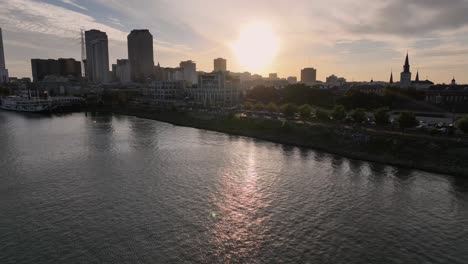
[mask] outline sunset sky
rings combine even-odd
[[[327,75],[335,74],[353,80],[381,80],[388,81],[391,68],[397,77],[402,70],[405,54],[409,51],[413,77],[419,67],[421,79],[427,78],[438,83],[448,83],[454,75],[459,83],[468,83],[468,0],[359,0],[330,0],[326,1],[310,0],[239,0],[235,1],[209,0],[51,0],[45,1],[23,0],[0,0],[0,26],[3,30],[7,66],[11,76],[31,76],[30,58],[80,58],[80,29],[99,29],[107,32],[109,39],[110,64],[118,58],[127,58],[126,36],[134,28],[147,28],[152,32],[154,39],[155,61],[166,67],[176,67],[181,60],[196,60],[198,70],[212,71],[213,58],[222,57],[228,59],[228,69],[232,71],[248,71],[265,75],[276,71],[280,77],[299,76],[301,67],[314,67],[318,69],[318,78],[324,80]],[[256,50],[248,50],[248,38],[252,38],[252,47],[267,51],[263,56],[268,63],[261,65],[245,62],[245,58],[257,54]],[[268,34],[256,34],[259,30],[256,24],[268,29]]]

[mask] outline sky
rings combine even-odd
[[[329,0],[325,1],[311,0],[235,0],[27,0],[0,0],[0,26],[3,31],[6,61],[11,76],[31,77],[30,58],[81,58],[80,29],[97,29],[107,32],[109,39],[110,64],[115,63],[116,59],[127,58],[126,36],[133,29],[149,29],[154,37],[155,61],[166,67],[175,67],[183,60],[196,60],[198,70],[212,71],[214,58],[221,57],[228,59],[228,69],[237,72],[249,71],[248,67],[242,66],[232,46],[247,27],[255,22],[270,25],[278,41],[278,49],[271,63],[254,73],[265,75],[276,72],[280,77],[299,76],[301,68],[312,67],[318,69],[318,79],[323,80],[331,74],[345,77],[350,81],[388,80],[392,69],[397,80],[403,66],[405,55],[408,50],[414,79],[418,68],[421,79],[429,79],[437,83],[449,83],[454,76],[459,83],[468,83],[468,14],[468,0]],[[252,39],[256,46],[260,46],[261,39]]]

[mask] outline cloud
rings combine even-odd
[[[59,0],[64,3],[78,8],[84,10],[88,10],[87,8],[83,6],[78,4],[73,0]]]
[[[466,45],[468,41],[468,0],[387,0],[383,1],[365,0],[356,1],[344,0],[297,0],[293,1],[275,0],[239,0],[235,1],[221,0],[140,0],[136,1],[120,0],[96,0],[84,2],[76,0],[55,0],[56,5],[40,0],[3,0],[0,12],[0,24],[13,38],[7,43],[9,50],[17,49],[23,52],[13,52],[15,61],[22,57],[28,64],[29,58],[22,54],[26,49],[25,45],[13,45],[22,38],[43,49],[40,51],[47,56],[65,56],[67,52],[73,56],[79,56],[79,33],[82,28],[88,29],[95,28],[108,33],[111,59],[126,57],[126,36],[132,28],[149,28],[154,37],[155,61],[160,61],[163,66],[177,65],[180,60],[192,59],[197,61],[199,68],[206,70],[211,69],[213,57],[227,57],[231,71],[243,71],[229,47],[245,25],[259,21],[271,23],[281,41],[281,50],[276,62],[263,72],[278,72],[282,75],[298,75],[301,68],[311,66],[319,68],[319,77],[323,78],[332,73],[366,80],[372,77],[386,79],[390,68],[400,68],[407,50],[409,49],[412,61],[435,70],[436,65],[459,65],[458,71],[468,71],[461,60],[468,60]],[[36,53],[30,52],[27,56],[37,56],[41,54],[37,47]],[[449,67],[439,70],[446,75]],[[431,75],[444,80],[447,76]],[[47,35],[39,41],[39,35]]]
[[[5,29],[18,30],[25,32],[32,32],[52,35],[64,38],[75,38],[79,37],[80,29],[89,29],[93,28],[105,31],[111,39],[124,41],[126,37],[126,33],[114,28],[98,22],[93,18],[87,15],[50,4],[27,0],[8,0],[0,10],[0,22]]]
[[[451,31],[466,27],[468,24],[468,2],[465,0],[452,0],[448,1],[432,0],[392,0],[367,11],[362,12],[360,17],[345,27],[355,33],[374,34],[389,34],[407,37],[421,36],[432,33],[447,30]]]

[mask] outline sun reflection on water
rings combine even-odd
[[[213,196],[213,202],[219,212],[212,213],[213,221],[216,221],[214,230],[212,232],[212,241],[216,245],[218,257],[224,259],[225,263],[236,262],[243,259],[255,257],[261,249],[269,234],[268,225],[269,217],[261,212],[269,205],[267,201],[266,196],[259,186],[257,173],[255,152],[251,150],[246,160],[244,168],[240,167],[237,171],[221,171],[220,182],[221,196]]]

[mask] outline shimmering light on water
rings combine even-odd
[[[468,263],[468,180],[352,160],[318,152],[201,130],[173,126],[168,124],[130,117],[76,114],[57,117],[30,116],[0,111],[0,263],[391,263]]]

